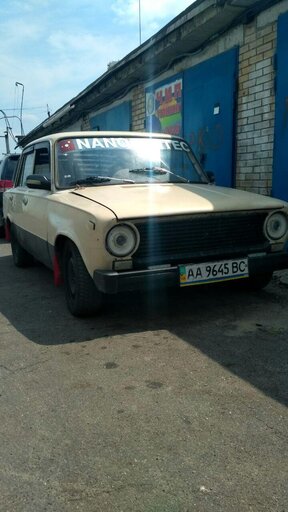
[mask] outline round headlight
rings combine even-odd
[[[135,231],[129,226],[125,224],[119,224],[112,228],[108,233],[106,238],[106,242],[107,250],[114,256],[120,257],[124,257],[133,252],[137,243],[137,239]]]
[[[282,238],[287,232],[288,226],[287,216],[284,214],[280,212],[275,212],[269,216],[266,222],[266,232],[269,238],[273,240],[277,240]]]

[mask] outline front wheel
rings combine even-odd
[[[69,311],[75,316],[83,317],[92,315],[99,309],[102,303],[102,294],[97,289],[91,277],[88,272],[80,254],[76,246],[72,242],[68,242],[65,248],[63,261],[64,281],[66,300]]]

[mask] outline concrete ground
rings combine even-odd
[[[17,270],[13,265],[9,245],[2,240],[0,247],[1,288],[0,301],[0,384],[1,423],[0,508],[2,512],[193,512],[288,512],[288,357],[288,287],[287,272],[277,273],[272,283],[264,291],[248,294],[235,289],[212,286],[154,295],[126,295],[112,299],[100,315],[84,320],[73,318],[66,310],[63,289],[54,287],[51,272],[40,266]]]

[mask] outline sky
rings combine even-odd
[[[107,71],[107,65],[112,61],[120,60],[140,45],[139,12],[140,4],[141,42],[144,42],[190,5],[194,0],[108,0],[0,0],[0,108],[8,116],[15,116],[8,119],[14,135],[21,135],[21,103],[23,128],[26,134],[48,117],[48,112],[53,113]],[[4,135],[6,123],[0,110],[0,157],[6,150]],[[14,151],[15,145],[13,140],[9,139],[10,151]]]

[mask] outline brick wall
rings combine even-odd
[[[273,61],[276,45],[276,23],[271,23],[257,30],[257,20],[250,24],[244,27],[244,44],[240,47],[239,60],[239,81],[237,122],[236,149],[236,187],[247,190],[261,193],[270,196],[272,183],[273,149],[275,105],[274,84],[274,72]]]
[[[132,131],[145,131],[145,125],[144,127],[145,117],[145,93],[143,85],[139,85],[133,89],[132,98]]]
[[[90,124],[89,117],[87,114],[83,114],[82,118],[81,123],[80,129],[83,130],[90,130],[91,128]]]

